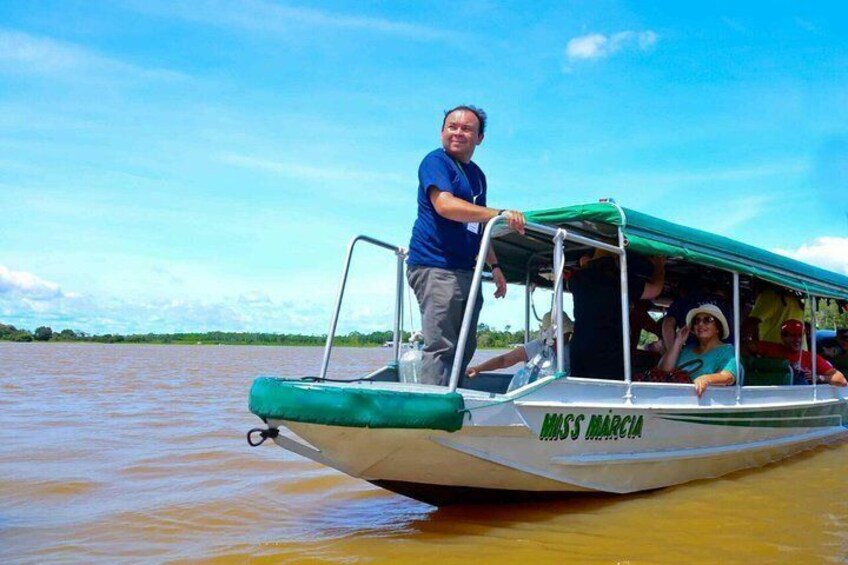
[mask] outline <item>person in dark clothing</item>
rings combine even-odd
[[[596,249],[594,257],[581,259],[581,268],[572,273],[567,283],[574,300],[574,332],[571,343],[571,376],[583,377],[624,380],[624,354],[623,350],[620,272],[618,257]],[[631,305],[639,300],[649,300],[657,297],[662,291],[665,275],[665,260],[660,257],[647,258],[628,253],[628,294]]]

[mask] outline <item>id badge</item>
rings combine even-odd
[[[475,222],[466,224],[467,226],[468,231],[469,231],[474,234],[478,234],[479,232],[479,227],[480,223]]]

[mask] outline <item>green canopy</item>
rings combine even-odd
[[[617,228],[622,227],[629,250],[648,255],[658,255],[757,277],[787,287],[822,297],[848,299],[848,277],[720,236],[669,222],[633,210],[622,208],[613,203],[603,202],[545,210],[532,211],[525,214],[528,221],[564,228],[600,240],[617,245]],[[538,238],[522,238],[515,233],[494,241],[500,264],[506,264],[507,278],[522,282],[527,263],[533,255],[550,254],[550,244]]]

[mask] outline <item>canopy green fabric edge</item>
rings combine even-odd
[[[848,299],[848,277],[816,267],[718,235],[676,224],[629,209],[620,208],[610,203],[595,203],[553,209],[527,212],[527,219],[532,222],[561,226],[578,221],[599,222],[622,227],[630,248],[641,253],[681,258],[691,262],[756,276],[777,284],[823,297]]]

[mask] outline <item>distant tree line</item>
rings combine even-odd
[[[326,335],[308,335],[302,334],[251,332],[225,332],[217,331],[162,334],[156,333],[122,335],[109,333],[100,335],[96,335],[72,329],[64,329],[58,332],[47,326],[41,326],[31,331],[0,323],[0,341],[33,342],[31,341],[55,342],[133,343],[138,344],[243,345],[276,345],[281,346],[294,345],[301,346],[305,345],[320,346],[326,344]],[[510,332],[510,325],[504,330],[497,330],[481,323],[478,327],[478,346],[484,348],[500,348],[523,342],[523,331]],[[334,339],[334,345],[359,347],[380,346],[393,339],[393,331],[378,331],[367,333],[354,331],[344,335],[337,335]],[[407,342],[410,337],[410,332],[403,332],[402,342]]]
[[[158,344],[187,344],[198,345],[215,344],[238,345],[307,345],[320,346],[326,343],[326,335],[309,335],[303,334],[252,332],[225,332],[217,331],[162,334],[156,333],[122,335],[109,333],[97,335],[67,328],[55,333],[49,326],[41,326],[31,331],[0,323],[0,341],[30,342],[35,341]],[[482,348],[504,348],[524,341],[524,330],[512,331],[508,324],[502,331],[480,323],[477,332],[478,346]],[[848,327],[848,313],[841,309],[836,301],[823,299],[817,303],[817,327],[829,329]],[[368,333],[355,331],[334,337],[334,345],[360,347],[379,346],[392,340],[392,332],[387,330]],[[410,332],[403,332],[402,342],[408,342]],[[807,320],[811,319],[810,308],[807,304]]]

